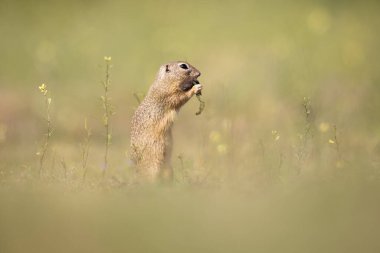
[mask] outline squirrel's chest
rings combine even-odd
[[[176,117],[177,113],[177,111],[175,110],[170,110],[162,115],[162,118],[161,116],[157,125],[156,126],[159,133],[165,134],[171,127]]]

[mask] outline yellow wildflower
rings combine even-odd
[[[274,130],[272,130],[272,137],[274,141],[278,141],[280,138],[280,133],[279,135],[278,131]]]
[[[217,150],[220,155],[225,155],[227,153],[228,149],[227,145],[225,144],[220,144],[218,145],[217,146]]]
[[[47,86],[43,83],[38,87],[40,91],[40,92],[44,94],[45,95],[46,95],[48,91],[47,90]]]
[[[211,131],[209,137],[209,138],[212,142],[216,143],[220,142],[221,138],[221,136],[220,132],[216,131]]]
[[[319,125],[319,131],[323,133],[326,133],[330,128],[330,124],[326,122],[321,122]]]

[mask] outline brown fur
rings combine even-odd
[[[132,120],[131,137],[131,156],[132,160],[137,166],[140,178],[153,182],[160,176],[168,180],[172,179],[173,173],[170,161],[172,146],[172,136],[171,129],[177,113],[182,106],[195,94],[199,94],[202,87],[197,80],[201,73],[196,68],[185,62],[180,61],[169,63],[161,66],[156,78],[149,90],[147,95],[136,110]]]

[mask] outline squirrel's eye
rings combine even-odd
[[[188,69],[188,65],[186,64],[180,64],[180,67],[183,69]]]

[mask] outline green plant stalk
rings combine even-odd
[[[109,57],[105,57],[106,66],[105,75],[105,80],[103,83],[104,90],[104,94],[102,97],[104,112],[104,116],[103,121],[104,119],[105,137],[105,146],[104,163],[103,172],[102,174],[103,178],[104,178],[108,169],[108,159],[109,149],[111,138],[109,119],[112,114],[111,109],[110,101],[108,93],[109,93],[110,79],[110,62],[111,58]]]
[[[308,143],[312,137],[312,126],[313,122],[312,117],[312,109],[311,102],[310,98],[306,97],[304,97],[304,102],[303,100],[302,106],[304,110],[305,119],[306,121],[304,130],[303,134],[300,135],[301,139],[299,151],[298,149],[297,154],[297,158],[300,164],[297,170],[297,174],[301,173],[301,169],[302,163],[306,160],[308,156],[307,151],[307,147]]]
[[[340,142],[338,140],[337,130],[337,126],[335,125],[333,126],[334,136],[335,147],[337,154],[339,162],[341,159],[342,161],[342,157],[340,147]]]
[[[51,98],[48,97],[48,93],[47,89],[43,91],[41,91],[44,95],[46,112],[46,124],[47,122],[46,129],[46,136],[44,144],[42,145],[42,149],[40,154],[39,167],[39,178],[41,178],[42,177],[43,167],[46,156],[48,150],[50,138],[52,133],[51,123],[50,110]]]
[[[201,95],[199,94],[197,94],[196,97],[200,104],[199,103],[199,108],[197,112],[194,114],[197,115],[197,116],[201,114],[205,107],[205,102],[201,99]]]
[[[86,137],[85,135],[84,142],[81,144],[82,148],[82,168],[83,172],[82,181],[83,183],[85,181],[87,173],[87,164],[89,152],[90,145],[89,144],[91,136],[91,132],[87,124],[87,119],[85,119],[85,121],[84,128],[86,132]]]

